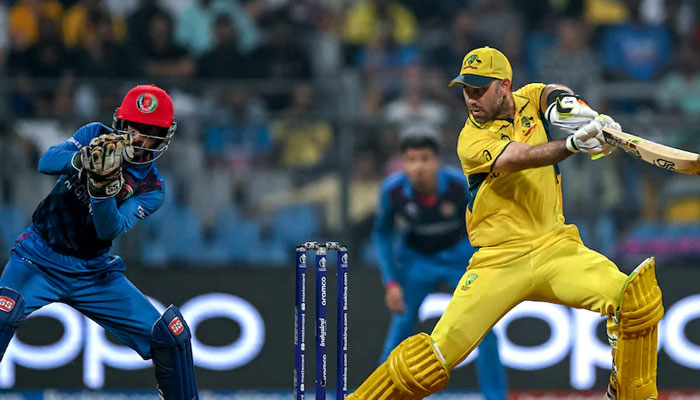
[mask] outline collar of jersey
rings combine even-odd
[[[486,129],[492,131],[497,131],[506,126],[511,125],[509,124],[513,123],[506,120],[494,120],[488,121],[482,124],[478,123],[470,112],[468,116],[469,121],[474,125],[481,129]],[[513,98],[516,110],[517,110],[516,114],[520,114],[529,103],[529,98],[513,93]]]
[[[128,167],[129,172],[138,179],[144,179],[155,167],[155,161],[147,164],[139,165],[132,165]]]
[[[447,174],[444,173],[443,167],[439,167],[436,172],[436,190],[435,194],[439,196],[445,192],[447,185]],[[405,175],[405,181],[403,186],[403,190],[405,195],[412,198],[417,197],[415,192],[410,182],[407,175]]]

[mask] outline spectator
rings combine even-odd
[[[615,25],[623,23],[629,16],[630,11],[625,1],[613,0],[587,0],[584,7],[584,14],[586,22],[587,22],[593,26],[606,25]]]
[[[671,58],[672,50],[670,34],[664,26],[647,25],[643,23],[639,14],[640,10],[638,6],[630,8],[634,10],[628,23],[609,28],[603,38],[603,65],[605,74],[611,79],[641,81],[648,81],[658,77],[666,71]]]
[[[383,36],[401,45],[413,43],[417,35],[417,25],[416,18],[409,8],[397,1],[391,0],[360,0],[349,10],[344,28],[344,38],[347,43],[357,45],[368,45],[376,41],[378,37]]]
[[[687,41],[680,45],[675,68],[659,83],[658,98],[658,104],[663,111],[674,118],[683,117],[692,118],[700,115],[700,45]],[[673,146],[682,148],[687,146],[691,148],[697,146],[699,130],[696,124],[680,123],[682,124],[672,124],[664,127],[664,143]]]
[[[132,15],[141,4],[143,0],[105,0],[105,5],[106,9],[110,15],[114,16],[125,20],[127,16]],[[149,0],[145,0],[146,2]]]
[[[122,19],[111,17],[108,11],[103,5],[101,0],[81,0],[65,12],[63,19],[63,39],[67,49],[88,47],[92,41],[97,40],[95,36],[96,29],[95,22],[102,19],[106,16],[110,19],[113,31],[113,34],[117,41],[121,41],[125,37],[126,27]]]
[[[516,60],[521,56],[522,41],[523,35],[523,25],[522,16],[518,14],[514,8],[510,6],[506,0],[478,0],[470,10],[474,13],[477,23],[474,29],[474,33],[477,37],[488,38],[489,46],[497,48],[507,55],[511,61]],[[518,68],[515,64],[513,67]],[[514,76],[518,76],[517,72]]]
[[[436,68],[450,76],[454,74],[455,64],[459,60],[463,58],[466,53],[472,49],[485,46],[490,44],[487,38],[479,36],[475,31],[477,22],[475,13],[465,9],[457,11],[451,21],[451,29],[449,38],[443,41],[444,44],[431,51],[426,63],[429,67]]]
[[[385,103],[385,94],[380,88],[373,86],[366,86],[364,94],[362,104],[362,112],[366,118],[372,118],[377,117],[380,113]]]
[[[0,4],[0,64],[1,66],[8,50],[9,44],[9,36],[8,31],[9,31],[8,8],[6,4]]]
[[[231,23],[237,34],[239,50],[243,53],[248,53],[257,47],[260,39],[260,34],[257,26],[237,0],[192,0],[191,4],[177,16],[175,27],[175,39],[178,44],[185,47],[195,56],[200,56],[209,50],[215,45],[214,40],[215,20],[218,15],[227,15],[231,19]]]
[[[40,21],[51,21],[55,23],[60,23],[63,11],[63,8],[59,2],[55,0],[20,0],[10,9],[8,19],[9,32],[11,44],[16,48],[23,50],[36,43],[39,38],[39,33]]]
[[[552,47],[545,49],[537,59],[537,69],[540,81],[561,83],[571,88],[576,93],[585,94],[587,89],[601,82],[602,72],[599,61],[588,46],[590,35],[589,27],[582,21],[575,19],[563,19],[558,22],[557,41]]]
[[[151,77],[168,78],[183,78],[192,76],[195,68],[195,61],[188,55],[187,50],[174,43],[172,36],[172,22],[169,16],[163,13],[158,13],[152,17],[147,28],[149,33],[149,40],[144,45],[143,51],[144,55],[144,73]]]
[[[405,69],[412,66],[416,66],[419,62],[419,55],[418,50],[415,46],[409,45],[402,46],[393,39],[391,35],[385,33],[376,38],[373,43],[363,48],[357,53],[356,64],[361,68],[364,75],[365,81],[368,85],[378,87],[385,92],[390,97],[396,96],[402,89],[403,83],[401,78]]]
[[[286,192],[269,194],[259,199],[256,204],[257,211],[268,213],[273,210],[300,204],[315,203],[323,210],[326,225],[330,233],[339,234],[344,227],[341,196],[343,192],[341,176],[337,171],[325,173],[320,177]],[[372,151],[362,150],[354,159],[350,182],[348,203],[349,230],[356,235],[355,228],[362,232],[371,231],[372,223],[381,180],[380,171]],[[352,237],[353,241],[359,241],[358,237]]]
[[[295,31],[291,21],[285,14],[278,14],[270,18],[269,33],[269,38],[266,44],[255,53],[255,63],[260,66],[259,72],[264,78],[283,79],[307,79],[311,78],[311,67],[310,58],[307,52],[295,39]]]
[[[327,151],[333,143],[333,134],[331,126],[327,121],[317,119],[313,114],[313,94],[312,89],[309,85],[303,84],[295,88],[291,109],[281,113],[281,117],[273,123],[273,135],[276,145],[277,159],[281,168],[295,168],[303,170],[308,170],[321,166],[322,162],[326,159]]]
[[[252,55],[256,69],[256,77],[268,79],[287,80],[309,80],[312,74],[310,58],[306,50],[295,41],[295,33],[291,22],[284,14],[277,14],[276,18],[270,18],[272,24],[269,28],[269,40],[265,45]],[[268,97],[269,107],[274,110],[285,108],[289,102],[287,94],[275,94]]]
[[[205,159],[212,165],[226,166],[239,172],[248,171],[257,165],[262,165],[272,146],[270,134],[266,121],[265,111],[259,101],[238,90],[225,90],[220,101],[221,106],[216,108],[205,131],[204,144],[206,155]]]
[[[658,99],[663,109],[673,112],[680,112],[688,116],[695,116],[700,115],[700,53],[699,46],[690,42],[684,42],[679,49],[676,68],[665,77],[661,84],[661,88]]]
[[[39,36],[36,42],[24,50],[20,48],[14,48],[8,58],[8,69],[13,79],[12,102],[14,111],[20,115],[27,116],[48,116],[52,114],[58,94],[64,94],[59,89],[66,89],[65,82],[59,82],[68,77],[70,57],[61,40],[59,24],[53,19],[39,19]]]
[[[133,72],[132,63],[133,58],[115,37],[112,21],[109,15],[102,13],[97,13],[91,23],[93,26],[93,39],[86,43],[85,47],[76,49],[74,60],[74,69],[79,77],[98,78],[117,78],[131,76]]]
[[[240,52],[236,35],[236,32],[231,23],[231,19],[225,15],[221,15],[216,18],[215,27],[215,38],[216,46],[204,54],[198,61],[198,76],[205,78],[216,78],[241,79],[250,77],[252,64],[250,60]]]
[[[439,28],[445,27],[443,22],[452,18],[456,10],[460,10],[468,8],[475,0],[442,0],[435,2],[420,0],[402,0],[403,4],[410,9],[417,18],[421,26],[435,26]]]
[[[396,127],[399,132],[403,132],[406,128],[419,126],[432,131],[438,131],[442,129],[447,121],[448,113],[448,109],[443,105],[425,98],[423,94],[422,81],[422,72],[421,67],[417,67],[407,68],[404,73],[404,79],[403,96],[387,104],[383,111],[384,121]]]
[[[158,0],[141,0],[138,7],[127,19],[126,22],[128,30],[128,35],[127,39],[132,47],[140,47],[140,44],[144,43],[148,40],[149,34],[148,30],[142,28],[148,25],[150,20],[157,14],[167,14],[159,4]]]
[[[681,0],[680,2],[676,2],[674,6],[672,6],[671,14],[674,18],[669,25],[673,25],[674,32],[683,40],[687,40],[692,38],[693,32],[694,29],[700,25],[697,25],[700,20],[700,6],[697,1],[691,0]]]

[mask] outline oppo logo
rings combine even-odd
[[[547,303],[525,301],[510,311],[495,325],[494,329],[499,341],[500,359],[506,367],[522,370],[534,370],[547,368],[560,362],[570,354],[570,383],[573,388],[580,390],[591,389],[595,384],[595,368],[609,369],[613,363],[609,343],[598,339],[595,332],[599,324],[605,324],[606,319],[591,311],[573,309],[559,305]],[[685,336],[684,329],[689,322],[700,318],[700,294],[683,298],[667,308],[664,317],[659,325],[659,337],[658,350],[664,352],[675,362],[688,368],[700,370],[700,343],[693,343]],[[521,346],[511,342],[507,336],[508,324],[520,318],[534,318],[542,320],[549,326],[550,335],[545,342],[535,346]],[[421,321],[439,317],[444,311],[451,297],[449,294],[437,293],[428,296],[420,307],[419,316]],[[460,366],[464,365],[472,361],[478,353],[477,347]]]
[[[103,328],[67,305],[60,303],[55,303],[44,307],[31,314],[29,318],[42,316],[55,319],[63,326],[64,334],[57,342],[43,346],[34,346],[23,343],[15,336],[12,340],[0,365],[0,388],[10,388],[14,385],[16,366],[42,370],[52,369],[69,364],[82,353],[83,363],[83,381],[86,387],[99,390],[104,384],[106,366],[124,370],[133,370],[151,367],[151,360],[145,361],[132,349],[109,341]],[[192,332],[192,341],[194,365],[211,370],[228,370],[245,365],[258,355],[264,343],[265,329],[262,317],[254,306],[240,297],[221,293],[208,293],[191,299],[183,304],[180,309]],[[232,343],[225,346],[210,346],[202,343],[195,337],[197,325],[210,318],[226,318],[235,321],[240,327],[239,337]],[[180,320],[175,319],[168,325],[173,333],[178,334],[185,328]],[[166,308],[155,299],[150,298],[153,305],[162,313]]]

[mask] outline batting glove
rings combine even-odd
[[[566,140],[566,148],[573,153],[582,152],[592,155],[597,155],[602,153],[603,149],[602,143],[597,137],[601,132],[602,128],[602,124],[599,120],[595,119],[578,129],[574,134],[569,135]]]
[[[562,93],[556,97],[556,100],[549,105],[545,112],[545,119],[552,125],[562,129],[569,133],[574,133],[599,115],[597,112],[590,108],[586,102],[578,96],[570,93]]]
[[[606,142],[603,135],[602,131],[596,135],[596,139],[599,140],[602,146],[602,149],[600,154],[593,157],[595,159],[608,155],[618,148]],[[601,122],[602,126],[616,130],[621,132],[621,127],[619,123],[615,122],[610,116],[604,114],[600,114],[596,119]]]

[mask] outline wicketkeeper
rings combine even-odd
[[[171,98],[164,90],[153,85],[143,85],[130,89],[115,112],[112,128],[96,122],[80,127],[71,138],[48,149],[39,162],[39,172],[59,176],[56,185],[34,212],[31,225],[15,240],[10,258],[0,278],[0,359],[4,353],[16,329],[30,313],[51,302],[62,302],[70,305],[103,327],[145,359],[153,359],[159,394],[166,400],[189,400],[198,398],[193,365],[189,328],[179,310],[172,305],[161,315],[150,302],[124,275],[125,265],[119,256],[108,254],[113,240],[159,209],[165,198],[164,185],[154,161],[165,152],[176,129]]]

